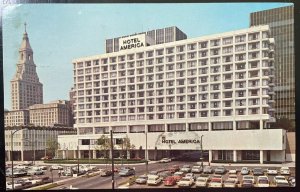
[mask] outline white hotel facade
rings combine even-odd
[[[208,153],[207,160],[211,162],[222,160],[236,162],[251,161],[264,162],[276,161],[281,162],[285,161],[286,133],[283,129],[269,129],[269,124],[274,122],[274,39],[270,37],[269,26],[263,25],[235,31],[160,44],[154,44],[144,33],[119,39],[119,47],[129,39],[135,39],[127,42],[142,42],[145,46],[92,56],[75,59],[73,63],[75,100],[74,107],[75,128],[77,128],[77,135],[62,135],[58,136],[62,154],[64,158],[78,158],[76,149],[79,145],[79,158],[98,158],[100,153],[95,146],[96,140],[104,134],[110,137],[110,129],[114,134],[114,141],[117,157],[120,149],[118,144],[121,138],[129,137],[135,148],[131,154],[131,158],[138,157],[154,160],[164,157],[172,157],[191,154],[195,152],[199,154],[201,148]]]

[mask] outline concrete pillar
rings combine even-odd
[[[233,121],[233,130],[236,130],[236,127],[237,121]]]
[[[263,150],[260,150],[260,164],[263,164],[263,154],[264,156]]]
[[[164,124],[165,128],[165,132],[167,132],[168,131],[167,126],[167,124]]]
[[[211,131],[212,130],[212,126],[211,122],[208,122],[208,131]]]
[[[212,160],[212,154],[213,156],[212,151],[213,150],[209,150],[209,162],[213,161]]]
[[[76,159],[77,159],[77,150],[73,150],[73,158]]]
[[[62,158],[65,159],[66,159],[66,151],[64,150],[62,150]]]
[[[130,159],[130,151],[128,149],[127,154],[127,159]]]
[[[235,150],[233,150],[233,162],[237,162],[237,151]]]
[[[188,123],[186,121],[186,126],[185,124],[186,130],[184,131],[188,132],[189,131],[188,128]]]
[[[263,127],[263,120],[258,121],[260,122],[260,128],[262,131]]]
[[[23,150],[19,151],[21,152],[21,161],[24,161],[24,151]]]
[[[78,158],[81,159],[81,151],[79,150],[78,154]]]
[[[96,150],[94,150],[92,151],[93,155],[92,158],[95,159],[96,159]]]

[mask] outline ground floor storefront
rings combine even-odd
[[[186,159],[199,161],[202,157],[204,161],[213,162],[257,162],[261,163],[268,162],[285,162],[286,131],[279,129],[263,129],[261,130],[212,131],[197,131],[175,132],[119,133],[113,134],[114,158],[137,158],[153,160],[158,160],[165,157],[177,159]],[[99,134],[81,135],[64,135],[57,137],[61,147],[58,153],[61,158],[65,159],[90,158],[94,159],[98,158],[111,157],[111,153],[108,149],[104,150],[97,144],[97,140],[104,135],[109,139],[111,134]],[[125,139],[129,140],[131,144],[129,148],[125,148],[122,144]]]

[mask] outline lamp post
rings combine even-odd
[[[113,139],[113,132],[114,131],[110,130],[111,142],[110,140],[111,144],[111,159],[112,163],[111,161],[112,165],[112,189],[114,189],[114,158],[113,153],[114,155]]]
[[[201,147],[200,145],[201,149],[201,158],[200,156],[201,162],[201,166],[203,170],[203,150],[202,141],[202,137],[205,135],[201,135],[201,141],[200,139],[201,144],[200,142]]]
[[[14,170],[13,166],[14,168],[13,159],[13,137],[15,133],[21,130],[27,130],[27,128],[23,129],[22,128],[14,131],[11,130],[11,157],[12,169],[11,167],[12,173],[12,190],[14,190],[14,172],[13,168]]]
[[[145,148],[145,153],[146,167],[146,174],[148,174],[148,154],[147,141],[147,130],[145,133],[146,140],[145,138],[146,145]]]

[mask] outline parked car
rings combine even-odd
[[[254,187],[254,184],[252,180],[248,179],[243,179],[242,182],[241,187],[245,188],[249,188]]]
[[[214,170],[215,174],[225,174],[226,172],[226,168],[224,166],[220,166],[218,167]]]
[[[208,183],[210,179],[210,175],[206,174],[201,174],[196,180],[195,185],[196,183],[196,187],[207,187],[208,185]]]
[[[213,188],[221,188],[223,184],[222,177],[221,178],[219,177],[214,177],[216,176],[212,177],[212,178],[208,186],[208,187]]]
[[[126,176],[135,175],[135,170],[131,168],[125,168],[127,169],[123,169],[119,171],[119,175],[122,176]]]
[[[37,185],[42,183],[42,179],[37,177],[30,177],[26,178],[23,178],[25,181],[33,183],[31,184],[33,185]]]
[[[162,180],[163,182],[168,176],[172,176],[172,173],[168,171],[164,171],[162,172],[161,172],[157,174]]]
[[[61,165],[52,165],[50,168],[50,170],[63,170],[63,166]]]
[[[43,184],[52,182],[52,179],[50,177],[46,176],[45,176],[41,178],[41,181]]]
[[[194,183],[196,179],[196,176],[193,174],[195,173],[188,173],[184,176],[187,177],[194,179],[193,180]]]
[[[41,169],[36,167],[32,167],[32,168],[27,170],[27,175],[30,175],[28,176],[33,175],[43,175],[44,173],[45,172]]]
[[[252,170],[253,174],[254,175],[264,175],[264,172],[262,168],[255,168]]]
[[[157,175],[148,175],[147,184],[148,185],[157,185],[161,183],[162,181],[162,179]]]
[[[178,187],[191,187],[192,186],[194,181],[193,178],[189,177],[184,177],[180,179],[178,183],[177,182]]]
[[[228,178],[228,179],[224,181],[223,186],[223,187],[228,188],[233,188],[237,187],[237,181],[234,179]]]
[[[147,182],[148,176],[146,175],[142,175],[138,177],[135,181],[135,183],[140,184],[146,184]]]
[[[270,185],[269,180],[267,176],[258,176],[257,181],[257,187],[269,187]]]
[[[237,174],[229,174],[228,179],[232,179],[233,180],[238,184],[239,182]]]
[[[150,175],[158,175],[158,171],[151,171],[147,174]]]
[[[37,167],[43,170],[47,170],[49,168],[46,166],[42,165],[38,165]]]
[[[174,173],[180,170],[179,166],[177,165],[172,165],[172,166],[168,168],[168,172],[169,171],[172,173]]]
[[[277,169],[273,168],[269,168],[268,170],[267,168],[267,174],[270,175],[277,175],[278,173]]]
[[[12,183],[13,182],[10,181],[6,182],[6,190],[12,190]],[[14,182],[14,189],[22,189],[23,188],[22,184],[21,184]]]
[[[188,173],[191,172],[191,168],[190,165],[183,165],[183,167],[179,170],[182,172]]]
[[[286,180],[285,176],[276,176],[273,178],[273,182],[276,186],[276,184],[278,181],[282,181]]]
[[[104,176],[108,176],[112,175],[112,171],[111,170],[103,169],[100,171],[100,176],[103,177]]]
[[[176,184],[176,181],[174,177],[172,176],[168,176],[164,181],[164,186],[172,186]]]
[[[250,171],[249,170],[247,167],[242,167],[241,172],[242,175],[248,175]]]
[[[228,173],[231,174],[237,174],[237,169],[236,168],[232,168],[230,169],[229,169]]]
[[[280,172],[281,175],[290,175],[290,171],[289,167],[281,167]]]
[[[295,177],[289,177],[288,180],[291,186],[294,187],[295,187],[296,183],[295,181]]]
[[[250,175],[246,175],[242,177],[244,178],[241,180],[251,180],[254,186],[255,183],[255,179],[254,176]]]
[[[201,166],[193,166],[191,170],[192,173],[201,173],[203,171]]]
[[[161,163],[167,163],[173,161],[169,158],[164,158],[158,161]]]
[[[32,161],[25,161],[24,160],[23,165],[29,166],[32,166],[33,165]]]
[[[213,168],[210,166],[205,166],[203,170],[203,173],[209,173],[209,174],[213,173]]]
[[[6,175],[8,177],[17,177],[26,176],[27,175],[27,171],[23,169],[15,169],[14,168],[13,173],[12,175],[12,171],[7,172]]]
[[[173,176],[177,183],[182,177],[183,177],[185,173],[183,172],[178,171],[180,172],[175,172]]]
[[[15,166],[14,165],[14,169],[29,169],[29,166],[27,165],[19,164]]]

